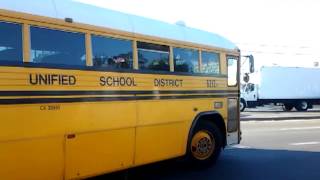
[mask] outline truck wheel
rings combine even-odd
[[[285,104],[282,106],[284,111],[291,111],[292,110],[294,106],[291,104]]]
[[[218,158],[222,148],[222,138],[223,136],[221,132],[217,126],[213,123],[209,122],[200,122],[195,128],[192,133],[190,140],[189,138],[187,153],[187,158],[189,165],[197,167],[201,167],[208,166],[215,163],[217,159]]]
[[[299,111],[307,111],[308,107],[308,103],[305,101],[302,101],[298,102],[295,106],[295,108]]]
[[[241,99],[240,102],[240,111],[243,112],[244,111],[246,107],[246,103],[244,99]]]

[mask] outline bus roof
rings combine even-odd
[[[0,1],[0,9],[26,13],[60,19],[71,18],[76,22],[123,31],[131,33],[151,36],[168,39],[193,43],[230,50],[236,50],[238,49],[236,45],[227,39],[213,33],[187,27],[181,25],[171,24],[138,16],[132,15],[90,5],[77,2],[73,0],[51,0],[31,1],[12,0],[8,1]]]

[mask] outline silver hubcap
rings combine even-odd
[[[197,146],[198,147],[197,151],[198,149],[198,153],[203,154],[201,155],[209,153],[210,149],[211,151],[212,144],[210,140],[206,138],[202,138],[199,142]]]

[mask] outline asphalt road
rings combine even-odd
[[[177,161],[168,161],[149,165],[132,169],[128,171],[99,177],[93,179],[118,179],[161,180],[188,180],[201,179],[205,180],[220,179],[218,180],[231,179],[278,180],[292,180],[296,179],[313,180],[320,180],[320,119],[296,120],[289,119],[278,121],[245,121],[241,122],[241,126],[243,134],[243,139],[240,145],[224,150],[218,162],[213,166],[206,169],[197,169],[187,168]]]

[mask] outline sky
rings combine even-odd
[[[320,48],[319,44],[320,40],[320,27],[319,23],[320,11],[320,1],[316,0],[74,0],[85,3],[136,15],[159,20],[170,23],[175,23],[178,21],[184,21],[187,26],[212,32],[222,35],[236,44],[240,49],[243,55],[252,54],[255,58],[256,67],[275,65],[282,66],[309,67],[313,67],[316,62],[320,62]]]

